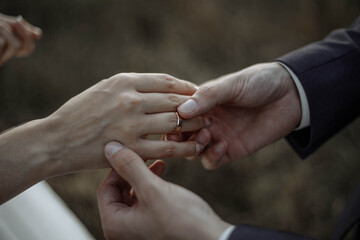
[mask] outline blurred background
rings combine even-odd
[[[30,120],[47,116],[69,99],[97,82],[119,72],[165,72],[198,84],[226,73],[236,71],[255,63],[269,61],[303,45],[321,39],[333,29],[348,26],[359,14],[360,2],[356,0],[275,0],[271,1],[249,0],[206,1],[202,0],[131,0],[65,0],[59,1],[37,0],[1,0],[0,12],[11,15],[21,15],[31,23],[42,28],[44,35],[33,55],[27,58],[12,60],[0,68],[0,131]],[[248,157],[226,165],[214,171],[205,171],[198,160],[192,161],[181,159],[166,160],[167,166],[164,178],[189,189],[203,197],[223,219],[232,223],[247,223],[269,228],[291,231],[316,238],[327,239],[349,195],[360,180],[360,121],[356,120],[303,162],[283,139]],[[96,200],[96,190],[108,170],[99,170],[58,177],[48,180],[51,185],[98,240],[103,238]]]

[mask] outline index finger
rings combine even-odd
[[[173,93],[186,95],[190,95],[194,94],[196,90],[195,85],[189,82],[179,79],[167,74],[162,74],[154,73],[152,74],[139,74],[139,78],[136,82],[135,87],[137,91],[142,92],[148,92],[169,93]]]

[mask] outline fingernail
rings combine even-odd
[[[222,153],[225,149],[225,144],[222,142],[219,143],[214,146],[214,151],[217,153]]]
[[[198,90],[200,88],[197,86],[195,86],[195,89]]]
[[[197,109],[197,104],[194,100],[190,99],[191,100],[188,100],[180,106],[178,110],[184,113],[188,113],[192,112]]]
[[[33,30],[36,35],[42,35],[42,30],[40,28],[36,27],[33,29]]]
[[[212,119],[210,118],[205,118],[204,122],[205,120],[205,125],[206,127],[210,127],[212,123]]]
[[[112,142],[108,143],[105,147],[105,151],[106,155],[110,157],[117,153],[119,151],[123,148],[123,145],[117,142]]]
[[[17,16],[16,20],[17,22],[21,22],[23,19],[24,18],[20,15],[18,16]]]
[[[196,153],[200,153],[204,150],[204,146],[199,144],[196,144]]]
[[[214,166],[213,165],[208,159],[204,158],[202,159],[202,163],[205,169],[210,170],[214,169]]]

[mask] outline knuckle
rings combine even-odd
[[[162,74],[162,78],[164,79],[165,85],[168,89],[172,89],[175,88],[176,83],[174,78],[171,76],[167,74]]]
[[[122,97],[121,105],[126,109],[132,109],[136,108],[144,103],[145,100],[144,99],[140,94],[128,93],[123,93],[121,99]]]
[[[177,115],[175,114],[171,114],[168,120],[169,120],[169,123],[177,123]]]
[[[173,145],[170,145],[166,146],[162,148],[162,152],[164,157],[167,158],[171,157],[175,155],[175,147]]]
[[[134,75],[130,73],[120,73],[115,75],[111,77],[110,76],[110,80],[116,84],[127,84],[133,81],[134,79]]]
[[[212,99],[216,98],[216,90],[214,85],[204,85],[206,86],[202,86],[198,91],[199,95],[203,96],[208,99]]]
[[[173,94],[170,94],[168,98],[169,103],[177,106],[178,105],[180,104],[180,98],[177,96]]]

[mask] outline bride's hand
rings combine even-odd
[[[102,150],[106,143],[113,140],[122,142],[138,153],[143,159],[148,159],[191,156],[197,154],[203,150],[203,146],[194,142],[188,142],[158,141],[145,138],[153,134],[171,133],[176,128],[176,110],[178,106],[187,100],[195,91],[194,85],[165,74],[147,74],[123,73],[102,81],[65,103],[62,107],[46,119],[48,128],[52,136],[49,142],[50,155],[54,160],[67,168],[59,172],[74,171],[108,166]],[[196,131],[204,126],[204,121],[202,117],[198,117],[191,120],[184,120],[181,131]]]

